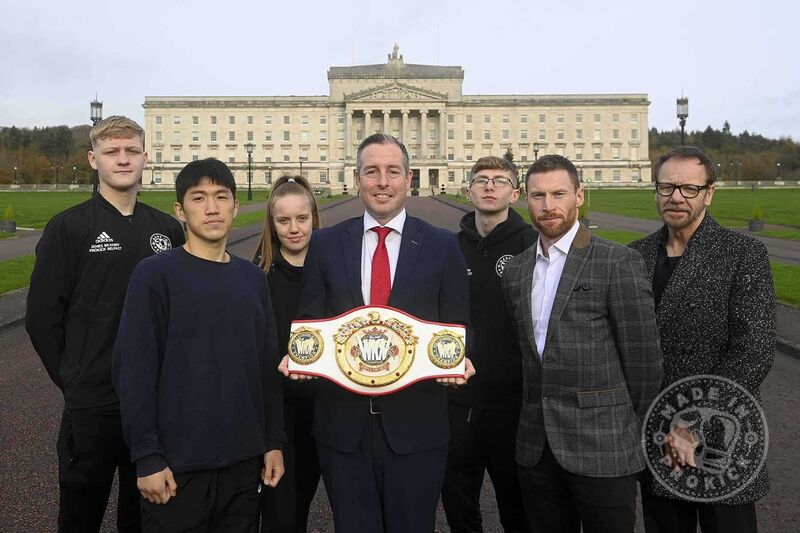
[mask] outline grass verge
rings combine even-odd
[[[8,292],[28,286],[30,281],[30,276],[33,268],[35,255],[27,255],[16,258],[0,261],[0,295]]]

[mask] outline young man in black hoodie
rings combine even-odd
[[[115,473],[119,472],[119,495],[117,507],[117,528],[119,532],[134,533],[140,530],[139,496],[136,487],[135,469],[122,436],[118,398],[112,386],[111,375],[112,352],[129,278],[136,264],[142,259],[184,244],[183,230],[173,217],[137,201],[137,192],[147,158],[144,148],[144,131],[137,123],[123,116],[111,116],[97,123],[90,132],[91,150],[88,154],[89,162],[99,175],[99,194],[54,216],[48,223],[36,248],[36,260],[28,293],[26,327],[34,347],[51,379],[64,394],[64,409],[57,443],[59,494],[58,532],[90,533],[100,531]]]
[[[277,371],[278,355],[277,336],[267,280],[262,270],[248,261],[231,255],[226,250],[227,238],[238,209],[233,176],[225,164],[213,158],[191,162],[177,175],[175,213],[187,226],[186,245],[140,262],[131,277],[114,352],[112,376],[120,401],[124,435],[137,469],[138,486],[142,496],[142,524],[144,532],[202,531],[232,533],[256,533],[260,477],[268,487],[276,486],[284,470],[281,447],[284,440],[282,380]]]
[[[537,234],[510,205],[519,198],[517,170],[507,159],[489,156],[478,159],[471,171],[471,180],[468,196],[476,209],[462,218],[459,242],[468,267],[471,315],[475,341],[471,355],[478,372],[465,386],[449,391],[450,439],[442,499],[452,533],[483,532],[479,497],[485,472],[487,470],[494,486],[501,523],[506,533],[527,531],[517,475],[515,456],[515,441],[521,403],[522,378],[521,355],[503,297],[500,280],[507,261],[536,243]]]

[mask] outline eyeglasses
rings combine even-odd
[[[697,197],[701,190],[708,189],[709,185],[700,186],[692,184],[686,184],[680,185],[664,182],[657,182],[655,186],[657,194],[666,197],[672,196],[672,195],[677,188],[685,199],[689,199]]]
[[[477,177],[472,180],[471,185],[481,188],[485,188],[491,180],[494,187],[503,188],[513,186],[512,180],[508,178],[504,177],[487,178],[485,177]]]

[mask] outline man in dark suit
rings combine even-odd
[[[358,148],[355,182],[366,210],[365,215],[313,233],[305,263],[298,314],[300,318],[331,318],[365,304],[387,304],[428,321],[467,324],[469,315],[468,288],[465,263],[454,234],[407,215],[403,206],[412,178],[406,148],[394,137],[381,133],[366,138]],[[447,398],[441,384],[426,380],[387,396],[369,397],[355,394],[322,379],[317,390],[312,436],[317,440],[321,468],[338,532],[392,533],[432,531],[444,472],[448,438]],[[475,371],[468,361],[465,377],[444,379],[445,384],[463,384]]]
[[[577,212],[584,199],[575,166],[563,156],[546,155],[531,165],[526,174],[526,201],[532,222],[540,232],[537,244],[508,262],[501,282],[523,355],[523,402],[518,431],[516,455],[526,514],[533,532],[586,532],[633,532],[638,474],[646,466],[640,443],[641,422],[661,383],[661,359],[650,288],[641,258],[619,245],[595,237],[577,221]]]
[[[722,227],[706,212],[714,197],[715,164],[700,150],[693,147],[679,147],[662,156],[655,166],[657,207],[664,224],[660,230],[629,245],[643,255],[655,298],[657,320],[664,356],[664,386],[690,376],[704,374],[724,377],[741,385],[756,398],[760,398],[759,387],[772,366],[775,346],[775,296],[767,250],[761,242],[751,236]],[[755,532],[757,528],[755,501],[766,495],[769,487],[765,468],[741,492],[715,503],[698,503],[679,499],[647,475],[641,484],[646,532],[695,533],[699,521],[703,533],[732,532]],[[667,438],[671,457],[680,466],[695,466],[694,451],[697,442],[677,426]]]

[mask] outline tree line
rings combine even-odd
[[[11,184],[15,179],[21,184],[71,183],[73,179],[79,183],[91,183],[92,171],[85,156],[89,146],[89,125],[82,125],[73,127],[61,126],[34,128],[0,127],[0,184]],[[727,120],[720,131],[709,126],[705,130],[686,132],[686,143],[700,148],[710,155],[717,165],[718,179],[729,181],[775,180],[779,177],[786,181],[800,179],[800,145],[790,137],[770,139],[758,134],[746,131],[734,135]],[[680,132],[676,130],[659,131],[653,127],[649,133],[650,160],[654,161],[670,149],[680,144]]]

